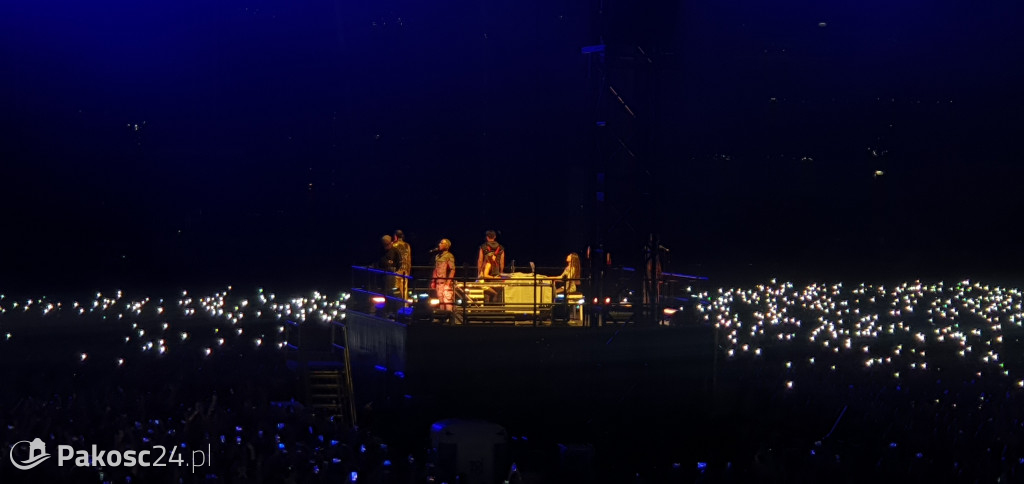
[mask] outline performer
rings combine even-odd
[[[496,233],[493,229],[485,232],[485,243],[481,245],[478,254],[478,259],[477,263],[478,275],[484,273],[484,266],[487,261],[485,257],[487,253],[494,253],[497,261],[497,273],[504,272],[505,256],[505,251],[503,246],[496,241]]]
[[[568,294],[577,292],[577,285],[580,281],[581,267],[579,255],[574,252],[565,257],[567,265],[562,274],[552,277],[552,279],[563,281],[564,285],[556,288],[555,292]]]
[[[394,248],[390,235],[385,235],[380,239],[383,247],[383,252],[377,263],[377,269],[389,272],[397,272],[400,266],[401,260],[401,256],[397,249]],[[396,277],[389,274],[384,276],[384,287],[382,292],[389,295],[393,295],[396,287]]]
[[[435,256],[435,264],[431,284],[431,288],[436,290],[437,296],[439,300],[439,305],[438,309],[442,310],[451,311],[454,309],[454,290],[455,260],[453,255],[449,251],[452,243],[447,239],[442,239],[439,243],[437,254]]]
[[[395,230],[393,246],[400,254],[400,262],[398,270],[395,272],[408,277],[411,273],[411,247],[408,243],[404,241],[404,234],[402,230]],[[400,297],[404,299],[408,297],[408,278],[398,277],[396,281]]]
[[[485,260],[483,269],[478,275],[478,279],[482,282],[486,282],[489,280],[501,280],[498,259],[496,252],[488,252],[485,256]],[[486,286],[482,289],[484,290],[485,302],[495,302],[499,300],[499,295],[501,288],[497,288]]]

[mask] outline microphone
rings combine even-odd
[[[435,254],[440,252],[441,250],[438,248],[434,248],[429,251],[430,254]]]

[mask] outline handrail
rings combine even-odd
[[[367,266],[362,266],[352,265],[351,268],[368,272],[387,275],[399,277],[411,280],[413,279],[412,276],[394,272],[386,271],[379,269],[374,268]]]
[[[705,276],[698,276],[666,272],[662,272],[661,275],[666,276],[684,279],[699,280],[710,280]]]
[[[430,312],[443,314],[449,311],[452,318],[461,317],[462,321],[491,321],[492,316],[499,320],[532,321],[533,325],[539,325],[547,318],[546,314],[555,306],[561,304],[585,304],[585,299],[581,298],[570,301],[561,297],[563,287],[572,285],[582,288],[590,283],[591,279],[585,275],[569,278],[557,272],[549,272],[534,266],[529,271],[513,272],[504,272],[491,278],[480,278],[474,269],[467,266],[459,267],[448,277],[432,277],[433,266],[412,266],[408,274],[394,272],[366,265],[350,265],[352,278],[352,294],[362,301],[371,297],[378,298],[372,308],[381,309],[381,300],[386,302],[386,308],[396,305],[404,308],[395,313],[396,321],[400,320],[400,315],[411,314],[424,310],[417,305],[423,302],[430,302]],[[424,301],[421,293],[426,292],[425,283],[449,281],[454,288],[457,301],[449,307],[436,308],[437,301]],[[408,281],[406,293],[412,294],[412,301],[384,289],[396,283],[382,282],[385,277],[392,281]],[[480,296],[479,291],[488,287],[503,292],[504,296],[491,303]],[[553,267],[549,270],[562,272],[563,267]]]
[[[359,288],[354,288],[350,290],[354,293],[362,293],[385,298],[385,299],[404,304],[408,302],[407,300],[393,296]]]

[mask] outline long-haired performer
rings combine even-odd
[[[562,274],[553,277],[553,279],[564,281],[564,285],[556,289],[556,293],[564,293],[569,294],[576,293],[577,285],[580,281],[581,267],[579,255],[574,252],[567,255],[566,260],[567,265]]]

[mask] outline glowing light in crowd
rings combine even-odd
[[[864,355],[860,369],[872,372],[888,367],[890,376],[898,380],[905,376],[900,369],[912,369],[918,372],[941,371],[928,357],[933,349],[946,348],[959,356],[963,364],[996,366],[998,377],[1021,376],[1003,365],[1000,353],[1004,339],[1002,332],[1005,322],[1012,322],[1019,327],[1024,320],[1024,297],[1020,289],[980,284],[967,280],[951,284],[943,282],[925,284],[920,281],[906,282],[893,286],[878,285],[812,284],[798,288],[794,283],[774,281],[749,288],[722,288],[690,294],[691,298],[705,298],[711,304],[696,308],[702,318],[722,330],[720,344],[729,361],[741,362],[750,357],[749,348],[758,348],[755,354],[792,354],[792,349],[803,352],[805,347],[819,353],[807,359],[812,367],[818,359],[836,360],[854,352]],[[801,374],[797,366],[786,360],[783,365],[787,375]],[[1023,388],[1020,378],[1006,381],[1007,386]],[[975,357],[967,358],[980,347],[986,348]],[[788,388],[792,379],[782,382]]]

